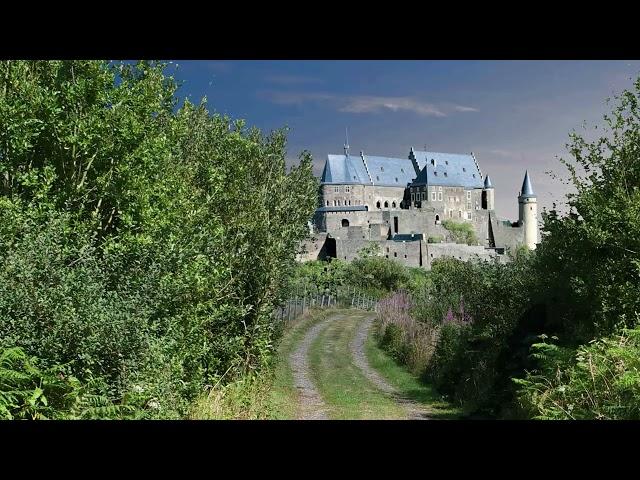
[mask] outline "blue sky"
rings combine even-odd
[[[549,208],[553,201],[562,202],[565,187],[544,172],[551,170],[561,174],[566,172],[555,157],[567,155],[565,147],[571,129],[581,130],[584,120],[589,125],[600,124],[606,109],[605,99],[631,86],[640,71],[640,61],[225,61],[178,61],[174,76],[184,82],[180,94],[197,101],[206,95],[210,110],[247,120],[247,124],[269,130],[286,126],[290,127],[287,159],[292,163],[304,148],[313,152],[315,174],[320,175],[327,153],[341,153],[347,126],[352,153],[406,157],[410,148],[456,153],[474,152],[484,174],[489,174],[496,189],[496,208],[499,214],[514,220],[517,216],[517,196],[526,168],[530,173],[540,205]]]

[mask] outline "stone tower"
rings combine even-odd
[[[489,176],[487,175],[484,180],[483,195],[485,202],[483,202],[483,208],[486,208],[488,210],[495,210],[495,205],[494,188],[492,184]]]
[[[526,170],[520,194],[518,198],[519,206],[519,224],[524,228],[524,237],[523,241],[526,246],[531,249],[535,249],[538,241],[537,208],[537,198],[532,188],[530,178]]]

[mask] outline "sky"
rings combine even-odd
[[[608,111],[605,99],[632,87],[633,80],[640,75],[640,61],[394,61],[299,61],[213,61],[177,61],[172,62],[172,74],[183,83],[179,94],[197,102],[206,95],[209,111],[247,120],[246,124],[268,131],[285,126],[289,127],[287,161],[292,165],[303,150],[309,150],[313,155],[315,175],[320,176],[327,154],[342,154],[347,127],[351,153],[407,158],[410,149],[455,153],[474,153],[484,175],[489,174],[495,189],[496,212],[505,218],[517,219],[517,197],[527,168],[541,208],[563,203],[567,187],[547,173],[567,174],[557,157],[570,158],[566,148],[571,130],[582,132],[585,121],[588,135],[593,135],[593,125],[603,125],[602,115]]]

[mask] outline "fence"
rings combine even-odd
[[[363,293],[358,291],[354,288],[346,287],[333,292],[318,293],[306,292],[296,292],[296,295],[290,298],[274,312],[275,319],[284,322],[288,322],[307,312],[311,308],[354,308],[369,311],[375,311],[377,306],[377,301]]]

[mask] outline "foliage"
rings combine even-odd
[[[538,370],[528,373],[524,379],[513,379],[520,386],[519,397],[520,404],[528,416],[539,419],[640,419],[640,328],[624,330],[622,334],[601,338],[589,344],[580,346],[577,350],[561,347],[554,343],[548,342],[544,335],[541,343],[533,344],[532,355],[537,359],[540,366]]]
[[[469,245],[477,245],[479,242],[472,224],[467,222],[456,222],[452,220],[445,220],[441,223],[443,227],[450,232],[451,236],[456,243],[463,243]]]
[[[429,236],[427,240],[427,243],[440,243],[443,241],[444,237],[441,235],[432,235],[434,236]]]
[[[165,74],[165,65],[157,62],[113,63],[94,61],[0,61],[0,251],[6,267],[0,271],[0,348],[20,347],[30,356],[38,356],[44,368],[65,364],[83,385],[104,384],[105,396],[117,404],[129,399],[143,418],[182,418],[188,413],[191,402],[225,373],[224,382],[233,382],[264,367],[274,350],[275,330],[270,317],[275,304],[285,295],[284,280],[293,272],[296,247],[308,232],[306,224],[316,205],[317,180],[313,177],[309,153],[301,154],[299,166],[285,168],[286,131],[267,134],[208,111],[205,104],[178,103],[176,82]]]

